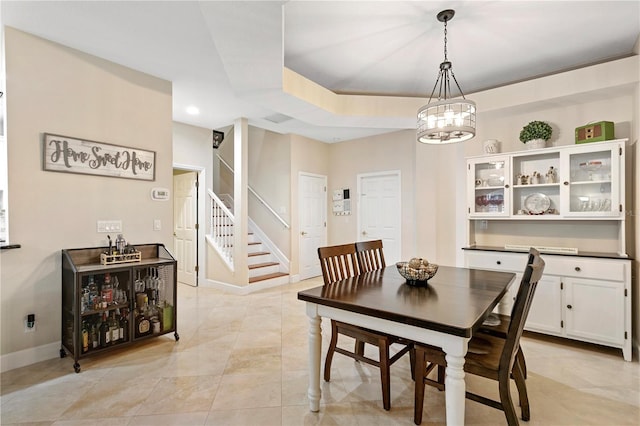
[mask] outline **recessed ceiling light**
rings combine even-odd
[[[198,110],[200,109],[195,106],[188,106],[186,110],[187,113],[193,115],[198,115],[200,111]]]

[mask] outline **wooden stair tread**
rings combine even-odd
[[[275,266],[280,264],[277,262],[264,262],[266,263],[261,263],[250,265],[249,264],[249,269],[255,269],[264,267]]]
[[[277,273],[268,274],[249,278],[249,283],[252,283],[261,281],[269,279],[281,277],[286,276],[290,275],[289,274],[281,272],[277,272]]]
[[[269,255],[271,253],[269,252],[264,252],[260,251],[262,252],[258,252],[248,253],[249,258],[250,257],[255,256],[265,255]]]

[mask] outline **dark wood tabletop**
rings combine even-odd
[[[312,288],[298,293],[299,300],[328,306],[396,322],[407,324],[469,338],[486,317],[495,307],[506,293],[515,277],[514,273],[499,272],[455,267],[440,266],[435,276],[429,280],[426,287],[409,286],[393,264],[385,269],[367,273],[332,284]]]

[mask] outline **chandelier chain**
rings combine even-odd
[[[444,23],[444,60],[446,63],[447,59],[447,20],[445,20]]]

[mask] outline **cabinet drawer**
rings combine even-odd
[[[517,272],[523,272],[526,265],[528,254],[524,253],[511,253],[471,251],[465,252],[466,264],[467,268],[487,269],[500,271]]]
[[[555,275],[571,277],[576,277],[596,279],[604,279],[610,281],[625,281],[625,262],[619,262],[611,260],[575,258],[564,256],[560,257],[556,256],[546,256],[542,256],[546,263],[544,275]]]

